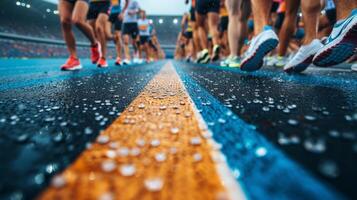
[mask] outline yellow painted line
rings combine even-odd
[[[194,106],[172,65],[168,63],[163,68],[149,83],[139,95],[121,115],[117,120],[98,136],[97,141],[80,155],[78,159],[63,172],[52,179],[51,186],[40,195],[37,199],[73,199],[77,200],[86,199],[150,199],[191,200],[203,199],[207,200],[214,199],[241,199],[245,198],[236,182],[232,177],[219,150],[214,148],[214,141],[210,138],[210,134],[203,121]]]

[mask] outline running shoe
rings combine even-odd
[[[351,70],[357,72],[357,63],[355,63],[351,66]]]
[[[220,66],[225,67],[229,67],[236,68],[240,67],[240,58],[237,56],[229,56],[229,57],[225,59],[225,60],[220,63]]]
[[[273,57],[268,57],[266,60],[266,66],[282,68],[283,67],[287,64],[288,60],[288,57],[282,56],[271,56]]]
[[[130,65],[131,63],[131,61],[127,59],[124,59],[122,63],[124,64],[122,65]]]
[[[314,39],[310,44],[301,46],[297,53],[287,64],[284,68],[284,71],[288,73],[299,73],[307,69],[312,63],[313,59],[316,54],[323,46],[323,44],[318,39]]]
[[[97,64],[98,67],[100,68],[104,68],[108,67],[108,64],[105,58],[100,58]]]
[[[101,46],[99,42],[96,42],[96,44],[92,46],[91,47],[91,60],[93,64],[97,64],[97,63],[102,56],[101,50]]]
[[[202,64],[207,64],[209,62],[210,56],[209,58],[209,53],[208,49],[206,49],[202,50],[202,51],[198,53],[197,63]]]
[[[120,57],[117,57],[115,63],[115,65],[120,66],[122,65],[122,62]]]
[[[334,26],[332,31],[323,48],[319,50],[313,59],[313,63],[317,66],[326,67],[336,65],[341,63],[345,61],[352,56],[353,56],[354,52],[357,47],[357,9],[354,9],[351,13],[346,19],[338,21]]]
[[[214,62],[218,60],[220,56],[220,46],[218,45],[214,45],[213,50],[213,54],[211,58],[211,61]]]
[[[78,70],[82,69],[82,65],[80,63],[79,59],[78,59],[74,57],[70,56],[67,60],[65,64],[61,66],[61,70],[66,71],[71,71]]]
[[[287,64],[289,60],[288,57],[284,56],[278,56],[277,55],[275,64],[274,66],[279,68],[283,68]]]
[[[241,69],[244,71],[255,71],[260,69],[263,65],[265,56],[274,49],[276,48],[279,42],[278,36],[276,34],[272,29],[270,26],[265,26],[263,32],[262,32],[255,37],[253,38],[247,51],[245,54],[244,58],[241,63]]]

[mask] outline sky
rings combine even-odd
[[[172,15],[176,16],[177,15],[182,15],[186,10],[187,12],[188,8],[185,4],[184,1],[186,0],[138,0],[139,4],[140,2],[141,7],[147,11],[148,15]],[[59,1],[57,0],[45,0],[53,3],[57,3]]]

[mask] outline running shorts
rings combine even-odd
[[[110,2],[108,1],[103,1],[99,2],[91,2],[89,5],[89,10],[87,15],[87,19],[90,20],[97,19],[98,15],[102,13],[107,14],[108,16],[108,12],[110,7]]]
[[[225,16],[220,18],[220,24],[219,26],[220,32],[224,33],[223,32],[227,31],[228,28],[229,18],[228,16]]]
[[[118,16],[120,13],[112,13],[111,15],[110,13],[109,20],[114,26],[115,31],[121,31],[122,27],[122,20],[119,19]]]
[[[215,13],[219,13],[220,7],[220,0],[197,0],[196,5],[196,11],[198,14],[205,15],[212,12]]]
[[[150,36],[140,36],[140,44],[142,45],[149,42]]]
[[[139,31],[138,29],[138,25],[135,21],[134,23],[123,23],[123,31],[122,29],[123,35],[129,35],[134,39],[136,39]]]

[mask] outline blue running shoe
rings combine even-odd
[[[241,63],[241,70],[246,71],[250,71],[248,72],[259,70],[263,65],[264,61],[263,61],[265,56],[274,49],[276,48],[279,42],[278,36],[276,34],[272,29],[270,26],[264,26],[264,31],[260,33],[260,34],[253,38],[247,51],[245,54],[244,58]]]
[[[341,63],[353,56],[354,52],[357,47],[357,9],[354,9],[351,13],[349,17],[336,23],[333,29],[331,34],[327,40],[323,48],[318,51],[313,60],[314,65],[322,67],[326,67],[336,65]]]

